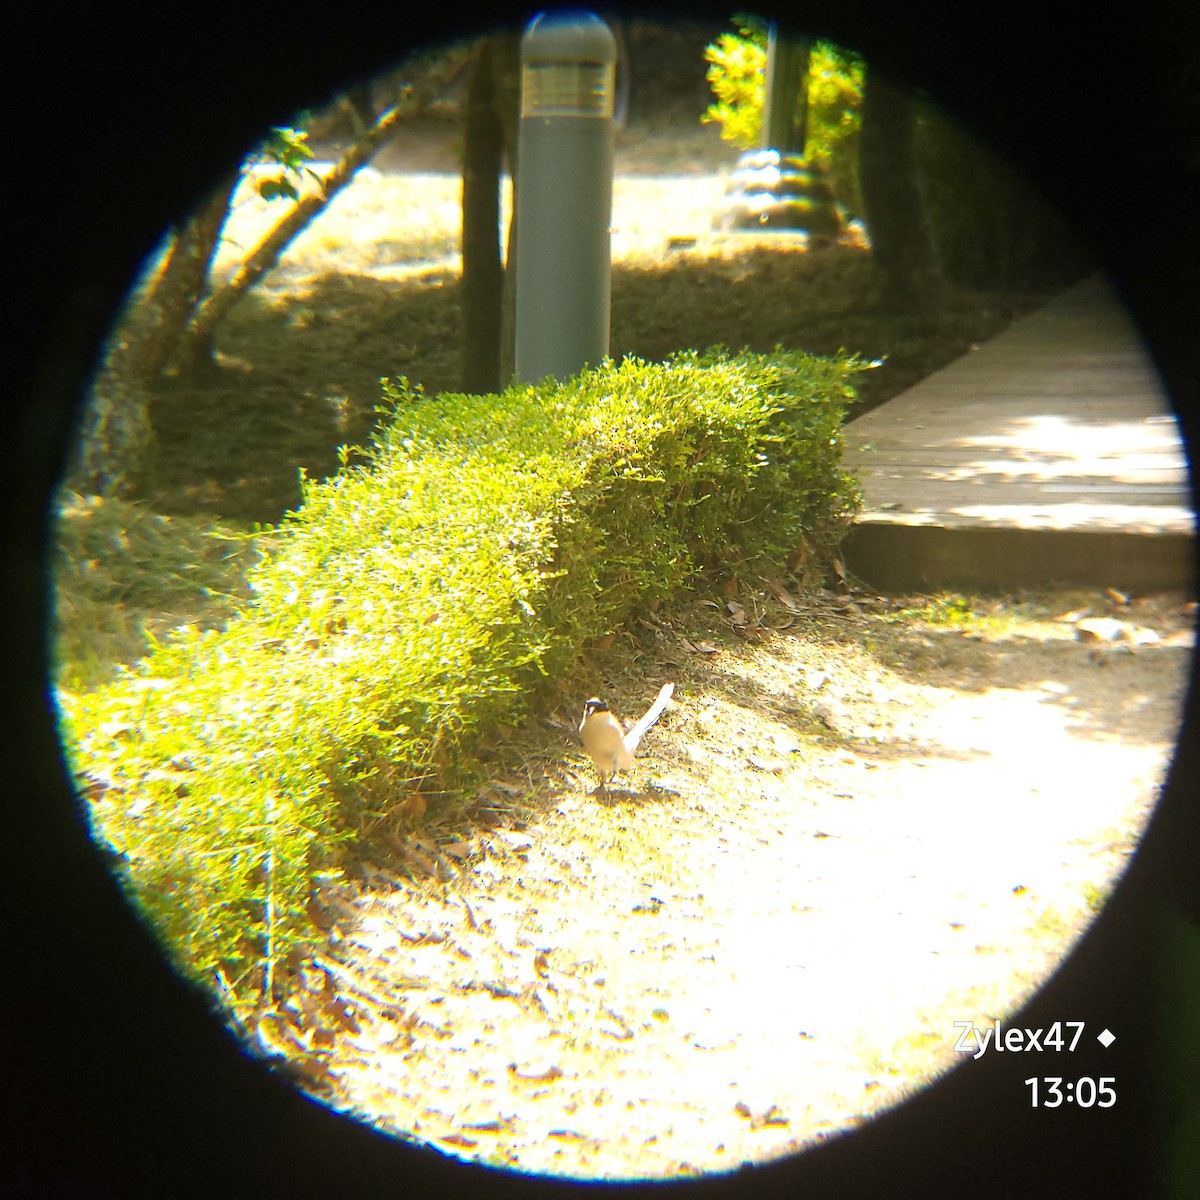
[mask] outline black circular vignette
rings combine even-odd
[[[45,690],[45,518],[83,384],[136,268],[169,220],[181,214],[273,122],[391,64],[405,51],[476,27],[469,10],[414,15],[404,6],[348,6],[310,18],[282,5],[88,6],[26,12],[11,33],[9,198],[8,393],[15,397],[3,450],[5,708],[2,763],[7,802],[5,1027],[10,1049],[0,1154],[9,1195],[258,1195],[557,1194],[571,1185],[466,1167],[380,1137],[327,1111],[248,1058],[196,994],[169,971],[78,822]],[[1194,19],[1182,3],[1155,0],[1116,20],[1019,2],[991,11],[919,3],[887,8],[861,3],[758,6],[766,15],[789,15],[929,93],[1028,173],[1066,214],[1119,284],[1161,368],[1190,445],[1195,434],[1198,186],[1200,168]],[[1117,1075],[1120,1094],[1115,1120],[1079,1110],[1057,1115],[1029,1110],[1024,1076],[1073,1073],[1024,1056],[987,1056],[853,1134],[785,1163],[688,1184],[701,1193],[864,1195],[888,1191],[928,1195],[1145,1195],[1162,1132],[1152,1122],[1158,922],[1166,906],[1199,924],[1194,861],[1197,838],[1195,704],[1191,700],[1176,766],[1144,848],[1104,917],[1053,980],[1011,1024],[1034,1027],[1072,1018],[1122,1031],[1100,1070],[1091,1056],[1079,1073]],[[644,15],[729,16],[724,6],[662,4],[629,10]],[[536,7],[499,5],[487,11],[527,20]]]

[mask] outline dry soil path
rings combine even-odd
[[[358,894],[338,898],[335,943],[308,979],[314,996],[335,976],[346,1016],[325,1059],[327,1098],[386,1129],[479,1161],[580,1178],[660,1177],[730,1169],[797,1149],[895,1103],[954,1062],[955,1019],[982,1023],[1014,1011],[1084,930],[1138,843],[1174,746],[1191,650],[1191,608],[1171,598],[1137,602],[1118,619],[1159,636],[1134,648],[1076,641],[1079,596],[1048,597],[1039,617],[982,617],[959,629],[842,604],[840,636],[798,628],[716,648],[661,625],[644,689],[648,701],[661,678],[677,678],[676,702],[648,738],[630,788],[602,800],[568,730],[547,730],[546,759],[489,792],[498,824],[464,841],[429,834],[407,842],[407,878],[368,870]]]

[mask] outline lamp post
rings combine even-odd
[[[518,382],[533,383],[549,376],[564,379],[608,355],[611,287],[611,216],[614,130],[613,113],[616,43],[605,22],[585,11],[557,11],[538,15],[527,28],[521,43],[521,115],[518,134],[517,239],[515,314],[515,374]]]

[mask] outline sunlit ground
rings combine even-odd
[[[446,173],[383,173],[368,166],[358,172],[352,184],[334,199],[324,217],[299,236],[280,266],[315,274],[334,267],[344,273],[364,272],[386,277],[436,266],[455,271],[460,270],[461,177]],[[669,239],[703,237],[711,232],[712,217],[726,184],[719,174],[651,177],[617,175],[613,186],[612,255],[618,262],[661,257]],[[229,227],[231,237],[217,255],[218,272],[230,269],[279,219],[281,208],[256,196],[253,174],[239,188],[234,200],[234,217]],[[502,192],[501,227],[506,230],[511,212],[511,188],[506,177]]]
[[[1093,918],[1136,847],[1171,755],[1191,647],[1186,630],[1099,667],[1063,622],[1016,620],[1002,633],[864,621],[853,628],[870,651],[788,635],[713,656],[692,654],[672,638],[659,654],[679,661],[677,703],[652,734],[632,791],[602,804],[576,752],[532,775],[539,795],[511,803],[529,823],[515,832],[482,833],[445,894],[379,880],[347,912],[339,958],[365,982],[358,1035],[341,1040],[332,1060],[333,1100],[384,1128],[481,1162],[586,1178],[659,1177],[730,1169],[800,1149],[899,1101],[957,1062],[955,1020],[984,1025],[1010,1014],[1041,984]],[[821,714],[816,738],[803,714]]]

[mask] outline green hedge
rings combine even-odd
[[[766,356],[712,352],[649,365],[633,360],[564,382],[511,388],[497,397],[426,396],[384,380],[385,405],[363,467],[346,467],[330,481],[305,484],[303,504],[272,533],[273,550],[249,575],[254,598],[221,631],[182,628],[114,683],[86,694],[60,693],[65,741],[98,837],[122,858],[127,885],[191,977],[221,987],[232,1007],[255,1002],[265,967],[312,933],[304,909],[316,876],[337,873],[338,844],[362,834],[414,791],[448,803],[477,776],[473,749],[489,723],[518,721],[545,681],[568,667],[591,641],[615,629],[635,606],[666,597],[702,573],[787,557],[803,538],[830,551],[859,503],[855,482],[840,470],[841,424],[859,362],[781,353]]]

